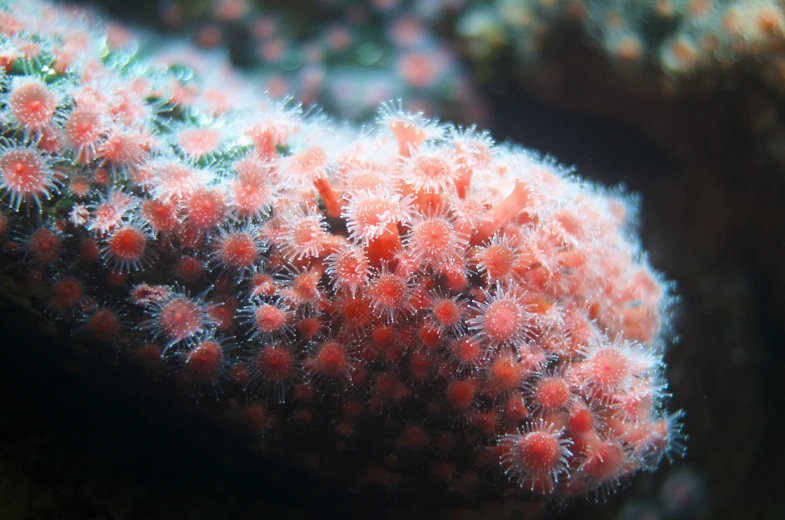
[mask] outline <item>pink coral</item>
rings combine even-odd
[[[225,83],[221,64],[184,52],[194,66],[187,74],[114,51],[105,57],[99,33],[86,31],[75,15],[34,1],[11,5],[7,14],[26,28],[13,41],[19,47],[38,41],[41,52],[5,68],[15,79],[3,88],[45,81],[61,94],[54,114],[46,118],[58,146],[47,154],[10,115],[2,120],[6,154],[20,150],[46,159],[48,175],[90,181],[80,198],[93,210],[79,219],[69,218],[73,200],[51,188],[39,198],[5,184],[12,212],[45,211],[62,242],[51,262],[29,262],[53,294],[84,270],[93,280],[70,299],[53,298],[57,316],[68,319],[78,305],[93,339],[122,346],[123,355],[150,351],[150,341],[161,341],[164,359],[194,391],[226,392],[220,402],[245,403],[239,419],[254,417],[248,426],[280,436],[290,427],[335,424],[320,434],[344,445],[363,435],[375,435],[388,452],[416,452],[418,462],[403,472],[436,467],[447,483],[466,493],[505,477],[522,491],[566,497],[590,492],[605,493],[639,470],[650,470],[680,445],[679,415],[664,411],[663,351],[668,330],[669,286],[646,262],[630,230],[630,198],[578,181],[570,172],[515,146],[496,146],[487,134],[445,125],[385,104],[376,124],[360,130],[242,90],[242,107],[215,118],[203,98],[208,89],[244,83],[239,76]],[[89,145],[68,135],[80,94],[92,90],[109,99],[90,108],[103,126]],[[165,121],[179,117],[178,137],[198,128],[221,128],[221,145],[204,154],[183,151]],[[42,66],[70,38],[91,42],[65,72],[51,77]],[[101,207],[114,205],[121,194],[124,202],[110,225],[102,222]],[[81,250],[86,241],[101,243],[103,264]],[[146,107],[131,119],[113,109],[121,103]],[[20,247],[6,247],[3,261],[18,258]],[[378,413],[386,417],[381,434],[372,428]],[[139,297],[146,287],[153,287],[162,298]],[[185,276],[185,260],[197,266],[197,276]],[[240,340],[236,346],[221,335],[224,331]],[[201,69],[200,82],[188,80]],[[124,305],[108,304],[111,295]],[[481,473],[484,464],[497,469]]]

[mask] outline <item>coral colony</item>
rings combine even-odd
[[[698,72],[719,74],[728,72],[748,60],[754,61],[758,66],[754,71],[782,89],[782,51],[785,34],[785,14],[782,0],[653,0],[645,2],[568,0],[560,2],[546,2],[535,0],[492,0],[485,2],[476,2],[463,15],[457,29],[462,36],[473,40],[469,53],[480,59],[489,55],[504,42],[514,47],[516,56],[523,62],[534,63],[542,59],[543,43],[549,32],[566,25],[578,25],[587,38],[622,67],[647,63],[673,79],[694,77]]]
[[[581,95],[591,91],[592,78],[604,77],[599,90],[606,91],[605,85],[612,85],[621,92],[636,92],[627,102],[633,107],[689,105],[698,99],[708,102],[722,96],[732,97],[740,108],[731,127],[744,127],[762,160],[785,169],[785,117],[782,112],[785,100],[785,0],[478,0],[467,4],[455,25],[465,54],[486,77],[482,80],[495,87],[510,69],[525,88],[542,93],[553,92],[568,83],[586,86]],[[562,94],[559,102],[581,103],[568,94]],[[517,66],[488,65],[504,63],[510,55]],[[625,104],[614,99],[613,107]],[[577,53],[584,58],[573,60]],[[616,113],[626,113],[621,107]]]
[[[368,454],[365,482],[389,485],[420,475],[466,495],[512,490],[519,495],[605,497],[638,471],[654,470],[663,458],[682,453],[681,413],[667,413],[663,353],[667,341],[670,288],[647,264],[634,230],[631,198],[581,181],[572,172],[517,146],[496,144],[487,133],[430,120],[393,102],[382,105],[374,124],[361,128],[336,122],[289,102],[271,101],[223,64],[180,45],[143,59],[127,30],[111,24],[96,32],[97,22],[82,12],[28,0],[0,3],[0,119],[0,193],[6,205],[0,221],[4,275],[25,281],[29,297],[74,332],[75,338],[115,352],[120,359],[147,362],[170,374],[201,402],[216,401],[239,423],[274,442],[308,430],[337,448],[373,444],[380,456]]]

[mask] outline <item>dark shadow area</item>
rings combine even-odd
[[[112,351],[86,355],[75,352],[67,339],[53,337],[40,331],[39,321],[3,298],[0,302],[4,340],[0,355],[0,379],[3,388],[0,406],[0,508],[5,519],[177,518],[196,515],[202,518],[262,517],[267,518],[353,518],[342,488],[249,449],[250,440],[196,410],[193,401],[183,397],[168,383],[143,372],[140,368],[113,361]],[[38,510],[26,510],[23,516],[13,517],[15,493],[21,501],[28,498],[26,492],[37,493]]]

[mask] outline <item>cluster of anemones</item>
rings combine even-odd
[[[375,444],[392,453],[418,454],[415,471],[426,467],[443,482],[467,493],[484,484],[479,467],[489,464],[526,491],[563,497],[590,492],[606,493],[636,471],[653,468],[680,444],[679,415],[664,412],[663,350],[668,288],[648,266],[629,228],[629,199],[581,182],[570,172],[517,147],[496,145],[485,132],[437,123],[393,103],[382,106],[375,125],[358,129],[257,95],[241,81],[184,53],[191,66],[146,62],[128,50],[117,27],[108,38],[83,26],[78,15],[35,2],[12,4],[0,14],[0,31],[7,36],[0,106],[4,139],[0,148],[0,189],[8,205],[1,222],[4,264],[22,261],[31,292],[57,317],[75,324],[79,338],[112,346],[121,354],[159,362],[199,397],[211,396],[239,410],[236,416],[261,433],[303,427],[325,427],[324,436],[346,445],[369,434],[381,416],[385,428]]]

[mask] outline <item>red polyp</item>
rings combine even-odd
[[[480,244],[489,238],[498,231],[506,224],[515,218],[527,208],[531,199],[531,190],[523,181],[516,180],[514,189],[499,205],[495,206],[489,211],[490,215],[490,219],[480,227],[472,240],[472,244]]]

